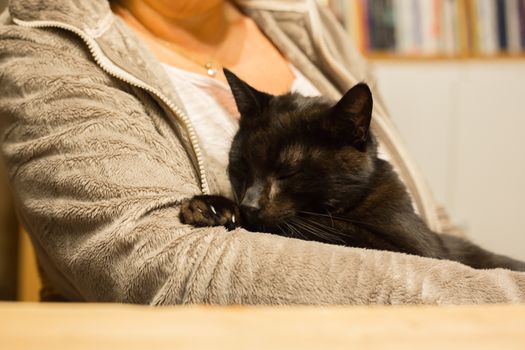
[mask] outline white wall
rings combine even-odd
[[[454,220],[465,228],[469,236],[484,247],[525,260],[525,142],[525,61],[499,60],[495,61],[448,61],[414,62],[380,61],[375,63],[375,69],[381,91],[402,135],[432,187],[436,198],[447,207]]]

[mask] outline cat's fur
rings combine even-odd
[[[249,230],[265,232],[296,238],[349,246],[401,252],[434,258],[455,260],[476,268],[506,268],[525,271],[525,263],[487,251],[461,238],[432,232],[414,211],[409,194],[390,164],[377,156],[377,144],[369,128],[372,115],[373,96],[366,84],[359,84],[351,89],[336,104],[323,98],[309,98],[293,93],[275,97],[258,91],[225,69],[226,76],[231,87],[241,115],[240,128],[232,143],[228,170],[236,201],[219,196],[196,196],[182,204],[181,219],[185,223],[201,226],[223,225],[229,228],[241,226]]]

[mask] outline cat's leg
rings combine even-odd
[[[181,204],[180,219],[182,223],[199,227],[208,226],[223,226],[230,230],[240,226],[240,213],[237,204],[233,201],[225,197],[217,195],[197,195],[190,199],[184,200]]]
[[[440,234],[439,236],[441,240],[444,253],[444,258],[460,262],[462,263],[478,269],[504,268],[517,271],[525,271],[525,262],[510,258],[506,256],[493,253],[482,248],[473,243],[458,237],[445,234]]]

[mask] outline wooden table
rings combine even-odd
[[[0,303],[0,350],[21,349],[57,350],[64,349],[126,349],[213,349],[375,349],[437,349],[441,350],[462,349],[518,349],[525,350],[525,306],[413,307],[337,307],[324,308],[304,307],[208,307],[204,306],[155,308],[140,306],[90,304],[56,304]]]

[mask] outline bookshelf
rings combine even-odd
[[[364,54],[370,60],[375,62],[380,61],[417,62],[427,62],[431,63],[440,62],[460,62],[471,61],[486,62],[499,61],[503,62],[508,61],[520,61],[525,59],[525,54],[511,55],[502,53],[488,56],[484,55],[457,55],[453,56],[436,54],[432,55],[404,54],[398,54],[390,52],[373,52]]]
[[[522,60],[525,56],[525,0],[318,0],[329,8],[343,25],[354,43],[363,54],[372,60],[425,61],[504,60]]]

